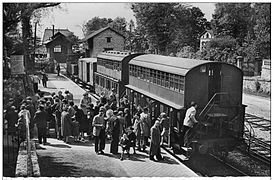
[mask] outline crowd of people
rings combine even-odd
[[[160,159],[160,146],[164,139],[168,134],[169,121],[166,114],[163,112],[153,125],[149,113],[149,109],[146,107],[142,108],[139,106],[131,110],[127,94],[119,100],[116,99],[116,94],[114,90],[108,97],[102,93],[100,98],[94,106],[91,98],[88,93],[84,93],[78,106],[74,104],[73,94],[67,90],[63,94],[62,90],[45,97],[42,91],[38,90],[34,97],[28,97],[21,102],[18,111],[11,98],[6,110],[5,115],[10,131],[17,127],[21,132],[23,138],[25,137],[26,123],[29,124],[31,139],[37,131],[38,137],[38,143],[47,145],[48,129],[53,127],[56,132],[56,137],[66,143],[71,143],[72,141],[83,142],[94,140],[96,154],[104,154],[106,140],[110,140],[110,153],[114,154],[118,154],[118,147],[122,146],[121,160],[124,160],[124,151],[128,154],[131,147],[135,155],[136,150],[145,151],[148,146],[150,146],[150,159],[154,160],[153,156],[157,154],[157,159]],[[151,138],[150,142],[147,140]]]

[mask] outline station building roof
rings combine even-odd
[[[208,63],[214,63],[211,61],[202,60],[183,58],[173,57],[160,55],[150,54],[144,54],[146,55],[141,55],[134,58],[128,63],[134,65],[135,65],[143,67],[149,67],[150,69],[159,70],[165,72],[167,72],[185,76],[188,71],[197,66]]]

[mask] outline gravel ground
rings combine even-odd
[[[230,164],[232,164],[236,167],[237,167],[244,172],[250,175],[251,176],[271,176],[271,167],[266,165],[251,158],[247,156],[236,150],[233,151],[228,153],[227,160]]]

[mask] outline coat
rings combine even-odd
[[[112,138],[111,142],[110,153],[114,153],[112,154],[118,153],[119,138],[120,130],[120,123],[118,118],[117,118],[111,122],[111,134]]]
[[[37,110],[34,116],[34,123],[36,123],[38,129],[39,128],[46,128],[47,126],[47,122],[48,116],[47,112],[43,110],[41,111],[42,110]]]
[[[143,134],[143,124],[140,119],[135,119],[134,126],[133,124],[134,129],[134,133],[136,134],[137,139],[140,139],[141,137],[142,132]]]
[[[141,112],[140,119],[143,125],[143,133],[145,134],[142,134],[146,137],[148,137],[150,135],[151,121],[148,114],[142,113]]]
[[[72,134],[72,120],[67,111],[63,111],[61,115],[61,132],[62,136],[66,137],[67,136],[71,136]]]
[[[160,147],[160,140],[161,142],[160,132],[159,128],[155,126],[154,125],[151,129],[151,135],[150,150],[150,155],[157,155],[158,150]]]
[[[95,136],[99,136],[101,130],[104,129],[104,117],[102,117],[98,115],[96,115],[93,119],[92,126],[93,124],[93,135]]]

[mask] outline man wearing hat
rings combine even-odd
[[[154,156],[156,155],[157,160],[161,160],[163,159],[161,155],[160,146],[160,132],[159,128],[160,124],[160,121],[156,120],[154,125],[152,126],[151,131],[151,140],[150,145],[149,156],[150,160],[151,160],[155,161]]]
[[[38,138],[39,144],[42,144],[42,139],[43,141],[43,145],[46,145],[47,141],[47,119],[48,115],[46,111],[44,110],[44,106],[40,104],[37,111],[36,112],[34,116],[34,123],[36,123],[38,131]]]
[[[99,114],[94,117],[93,120],[92,124],[94,128],[93,129],[93,135],[95,139],[95,150],[96,154],[104,154],[103,149],[104,151],[105,143],[105,122],[104,117],[105,109],[104,107],[100,107],[99,112]]]

